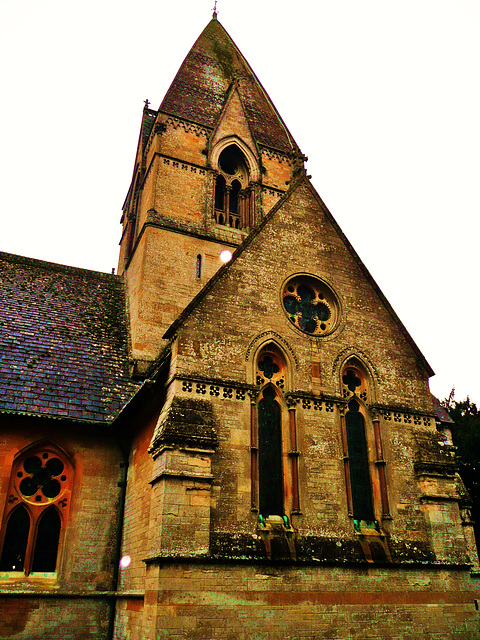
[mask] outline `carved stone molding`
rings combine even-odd
[[[247,349],[245,359],[247,363],[250,358],[252,351],[258,343],[269,338],[270,338],[275,342],[279,342],[288,352],[292,358],[295,364],[295,368],[298,370],[299,366],[298,359],[294,351],[286,339],[279,334],[274,331],[265,331],[254,338],[250,343]]]
[[[174,127],[172,128],[176,129],[181,128],[187,133],[192,133],[200,137],[201,136],[208,138],[211,132],[206,128],[200,125],[178,118],[179,117],[168,116],[165,122],[166,126]]]
[[[202,398],[207,397],[211,398],[228,399],[243,401],[247,395],[251,393],[252,389],[235,384],[230,384],[226,382],[202,380],[185,378],[181,378],[182,384],[182,391],[186,393],[191,393],[198,397]]]
[[[262,156],[264,156],[272,160],[289,164],[292,167],[295,163],[295,158],[287,154],[272,148],[264,146],[261,146],[260,148]]]
[[[369,355],[359,348],[353,345],[345,348],[338,354],[334,361],[332,368],[332,374],[334,378],[338,376],[341,364],[351,356],[355,356],[366,365],[368,369],[375,377],[377,383],[380,383],[380,376],[377,369],[373,363]]]

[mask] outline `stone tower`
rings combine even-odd
[[[123,209],[123,227],[118,272],[125,275],[129,296],[133,355],[136,371],[140,373],[154,360],[163,344],[162,335],[171,323],[222,265],[220,254],[225,250],[232,252],[244,241],[248,234],[286,191],[294,173],[303,168],[303,158],[291,135],[261,84],[240,52],[215,15],[188,53],[158,110],[144,109],[132,181]]]

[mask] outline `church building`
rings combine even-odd
[[[480,637],[480,572],[468,496],[458,474],[449,417],[429,391],[430,366],[308,179],[305,158],[256,75],[214,14],[184,60],[158,110],[145,103],[131,182],[124,205],[117,276],[0,253],[1,314],[0,319],[0,640],[245,640],[328,639],[471,640]]]

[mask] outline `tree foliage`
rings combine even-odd
[[[474,403],[468,397],[464,400],[459,402],[452,400],[452,393],[450,399],[444,402],[444,405],[455,424],[451,426],[453,441],[456,448],[457,458],[459,465],[459,472],[472,501],[472,516],[475,522],[475,528],[477,543],[480,548],[480,411]]]

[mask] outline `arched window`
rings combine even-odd
[[[283,483],[282,426],[282,414],[281,407],[277,399],[277,394],[274,386],[270,384],[263,389],[262,396],[258,404],[258,438],[259,460],[259,509],[262,516],[267,517],[271,515],[284,515]]]
[[[43,512],[38,523],[34,551],[32,566],[32,572],[55,572],[61,526],[61,519],[55,507],[51,507]]]
[[[259,391],[256,406],[252,405],[252,432],[251,455],[252,508],[257,511],[264,520],[270,516],[281,516],[287,523],[293,513],[299,513],[298,476],[295,406],[285,394],[289,387],[289,374],[286,357],[280,348],[273,342],[267,344],[260,349],[255,359],[254,381]]]
[[[384,460],[383,455],[379,420],[377,415],[372,416],[369,410],[370,394],[368,372],[358,358],[352,357],[347,361],[342,370],[341,377],[343,396],[347,401],[346,411],[342,419],[342,435],[347,491],[348,512],[354,519],[355,528],[373,527],[379,530],[378,517],[390,518],[389,511]],[[375,497],[381,497],[381,503],[376,504]]]
[[[28,575],[33,572],[52,572],[56,571],[60,542],[69,511],[74,469],[69,457],[60,449],[49,443],[43,442],[26,448],[16,456],[12,468],[8,493],[9,497],[0,534],[0,571],[21,571]]]
[[[30,517],[25,507],[21,506],[11,512],[7,522],[0,564],[0,571],[23,571],[24,567],[30,527]]]
[[[218,174],[215,181],[214,206],[215,210],[215,219],[217,223],[239,229],[250,225],[249,217],[251,205],[247,188],[250,182],[248,164],[242,150],[235,144],[229,144],[220,154],[218,158]]]
[[[348,404],[348,410],[345,416],[350,473],[350,478],[353,508],[353,515],[355,520],[372,522],[375,520],[370,473],[370,467],[365,429],[365,420],[363,415],[360,411],[360,406],[356,399],[352,398]]]
[[[225,210],[226,179],[222,175],[218,175],[216,179],[215,190],[215,207],[216,211],[220,211],[224,212]]]

